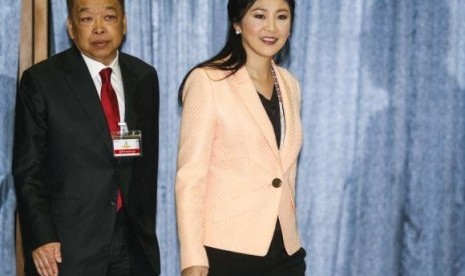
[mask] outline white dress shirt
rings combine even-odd
[[[83,54],[82,55],[90,73],[100,99],[101,93],[102,82],[101,78],[99,74],[101,70],[108,67],[112,68],[111,80],[111,84],[116,93],[118,104],[120,116],[120,121],[124,123],[125,109],[125,104],[123,82],[121,72],[118,60],[119,54],[118,52],[116,58],[111,62],[109,66],[103,64],[90,58]]]

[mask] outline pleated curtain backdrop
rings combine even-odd
[[[44,60],[48,57],[48,4],[48,0],[25,0],[23,1],[19,1],[21,5],[19,49],[19,69],[18,76],[20,77],[24,71],[32,65]],[[16,236],[16,276],[24,276],[24,262],[22,246],[22,238],[20,234],[21,227],[16,213],[16,228],[15,232]],[[10,95],[15,95],[14,93]]]
[[[19,25],[21,1],[13,0],[0,0],[0,16],[1,20],[0,29],[0,132],[0,275],[10,276],[16,274],[15,261],[15,238],[14,234],[15,224],[15,216],[14,212],[16,203],[11,172],[12,138],[16,83],[18,71],[19,37]]]
[[[298,171],[297,204],[300,230],[307,253],[308,276],[375,276],[396,275],[435,276],[465,276],[465,19],[465,2],[458,0],[401,1],[391,0],[307,0],[297,2],[295,27],[292,33],[292,58],[287,66],[300,80],[302,91],[302,116],[304,131],[304,142]],[[140,0],[126,2],[128,32],[123,51],[136,55],[156,67],[159,73],[161,97],[157,233],[160,240],[163,276],[179,275],[174,199],[174,182],[180,109],[177,104],[177,88],[188,69],[218,51],[226,37],[226,0]],[[0,111],[7,119],[0,135],[2,145],[1,172],[0,236],[2,244],[0,274],[7,275],[12,269],[11,227],[13,203],[10,175],[11,120],[15,73],[9,71],[16,62],[4,49],[15,51],[17,44],[9,38],[16,34],[2,24],[0,40],[0,82],[2,97]],[[52,51],[56,53],[68,47],[69,43],[65,27],[66,11],[65,0],[51,0],[52,32]],[[3,5],[0,14],[6,16],[5,6],[18,10],[16,1],[0,0]],[[10,61],[5,68],[5,56]]]

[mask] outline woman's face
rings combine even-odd
[[[235,31],[241,31],[242,41],[243,45],[246,51],[248,60],[255,57],[259,57],[272,58],[285,44],[290,34],[291,22],[291,14],[289,6],[285,0],[257,0],[250,8],[239,23],[234,24]]]

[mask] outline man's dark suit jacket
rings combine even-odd
[[[13,168],[25,253],[26,271],[34,271],[31,255],[31,250],[49,242],[61,242],[63,263],[59,267],[61,275],[102,275],[109,258],[111,241],[116,217],[116,207],[117,183],[121,186],[126,211],[132,235],[136,236],[155,271],[160,271],[158,245],[155,233],[156,198],[158,155],[158,125],[159,97],[157,73],[153,67],[132,56],[120,53],[119,62],[123,79],[125,100],[125,120],[130,130],[141,130],[143,157],[114,159],[111,138],[98,94],[87,67],[79,51],[73,47],[38,64],[25,71],[20,82],[17,100]]]

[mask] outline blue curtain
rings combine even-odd
[[[11,172],[12,141],[14,117],[15,93],[16,90],[18,61],[20,8],[21,1],[13,0],[0,0],[0,18],[2,18],[2,23],[0,27],[0,134],[0,261],[0,275],[15,275],[16,273],[14,244],[15,216],[14,216],[16,201],[15,197]]]
[[[457,0],[441,1],[361,1],[312,0],[299,2],[298,17],[293,43],[296,50],[291,68],[301,79],[304,94],[302,114],[305,132],[305,141],[300,160],[298,188],[298,204],[302,233],[308,253],[309,275],[465,275],[465,78],[465,23],[464,19],[465,3]]]
[[[304,128],[304,143],[299,166],[297,198],[299,225],[307,254],[307,275],[325,276],[330,275],[371,275],[465,276],[465,19],[465,2],[458,0],[401,1],[389,0],[310,0],[297,2],[295,26],[292,35],[292,58],[287,66],[300,79],[302,90],[302,117]],[[159,73],[161,90],[160,141],[157,231],[162,252],[162,276],[179,275],[173,186],[176,166],[177,139],[180,110],[176,101],[178,85],[189,68],[218,51],[224,41],[226,28],[226,0],[199,0],[183,1],[161,0],[125,1],[129,27],[123,51],[136,55],[156,67]],[[0,177],[1,181],[0,235],[2,244],[0,254],[0,275],[13,275],[12,231],[14,202],[10,172],[12,113],[16,72],[6,71],[16,66],[17,39],[11,40],[18,32],[11,29],[14,24],[2,24],[0,36],[0,61],[1,111],[4,119],[1,123]],[[70,46],[65,26],[66,9],[64,0],[52,0],[53,52],[58,52]],[[13,14],[18,15],[19,1],[0,0],[1,6],[0,15],[11,20]]]

